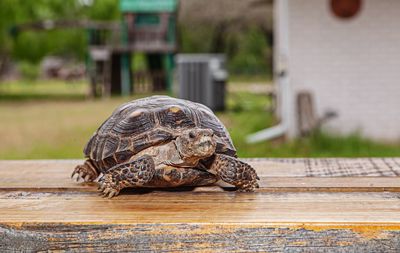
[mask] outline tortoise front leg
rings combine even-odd
[[[99,175],[98,171],[97,170],[90,159],[89,159],[85,161],[84,164],[76,166],[71,176],[71,178],[74,178],[75,175],[77,175],[76,178],[77,183],[81,178],[84,182],[93,182]]]
[[[99,189],[102,193],[104,197],[108,197],[111,198],[119,194],[120,190],[124,188],[129,187],[142,186],[148,182],[152,179],[155,173],[155,165],[152,156],[145,155],[133,161],[131,161],[117,165],[110,169],[100,178],[99,183]]]
[[[239,188],[239,191],[250,192],[254,190],[259,187],[257,180],[259,180],[255,170],[248,164],[243,162],[236,158],[229,156],[221,154],[216,154],[210,168],[211,171],[215,171],[220,179]]]

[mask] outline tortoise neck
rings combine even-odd
[[[199,157],[193,156],[193,155],[186,152],[184,151],[188,149],[181,144],[183,143],[179,143],[179,138],[178,138],[174,141],[173,142],[177,151],[177,153],[180,157],[180,158],[184,163],[185,165],[196,166],[201,158]]]

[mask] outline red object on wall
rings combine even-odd
[[[336,16],[342,18],[350,18],[355,16],[360,11],[362,3],[362,0],[331,0],[330,2],[330,6],[332,11],[335,15]]]

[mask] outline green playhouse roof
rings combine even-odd
[[[172,12],[176,10],[178,0],[120,0],[120,10],[123,12]]]

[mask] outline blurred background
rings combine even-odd
[[[82,149],[92,134],[117,106],[133,99],[156,94],[164,94],[204,103],[213,109],[228,128],[240,157],[321,157],[400,156],[400,2],[395,0],[171,0],[1,0],[0,5],[0,159],[83,158]]]

